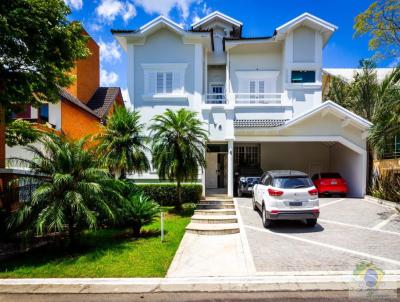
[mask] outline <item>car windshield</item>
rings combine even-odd
[[[341,178],[341,175],[338,173],[321,173],[321,178]]]
[[[248,183],[253,183],[257,181],[259,181],[260,177],[249,177],[246,179]]]
[[[294,176],[287,176],[285,177],[278,177],[273,179],[273,183],[272,184],[274,187],[287,189],[304,188],[312,187],[314,185],[313,184],[310,178],[306,176],[302,177]]]

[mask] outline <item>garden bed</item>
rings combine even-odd
[[[160,221],[158,220],[143,229],[142,237],[137,239],[133,238],[130,229],[102,229],[95,231],[87,231],[81,236],[79,248],[74,252],[67,252],[65,247],[41,248],[7,260],[0,263],[0,278],[34,278],[103,277],[164,277],[182,238],[190,218],[169,213],[165,213],[165,240],[161,244],[160,237]]]

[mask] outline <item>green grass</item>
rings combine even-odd
[[[164,277],[183,236],[186,225],[190,222],[190,217],[183,217],[166,212],[165,217],[165,241],[161,244],[160,237],[160,224],[159,220],[144,228],[143,238],[133,239],[129,230],[103,229],[95,231],[87,231],[82,235],[80,247],[75,253],[68,252],[63,248],[42,249],[22,255],[17,258],[6,260],[0,263],[0,278],[45,278],[90,277]]]

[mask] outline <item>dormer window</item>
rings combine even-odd
[[[298,70],[292,70],[291,75],[291,83],[315,83],[316,79],[316,75],[315,71],[309,71],[311,70],[306,71]]]

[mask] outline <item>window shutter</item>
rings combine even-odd
[[[147,76],[146,80],[147,86],[146,94],[148,95],[156,93],[156,72],[147,72]]]

